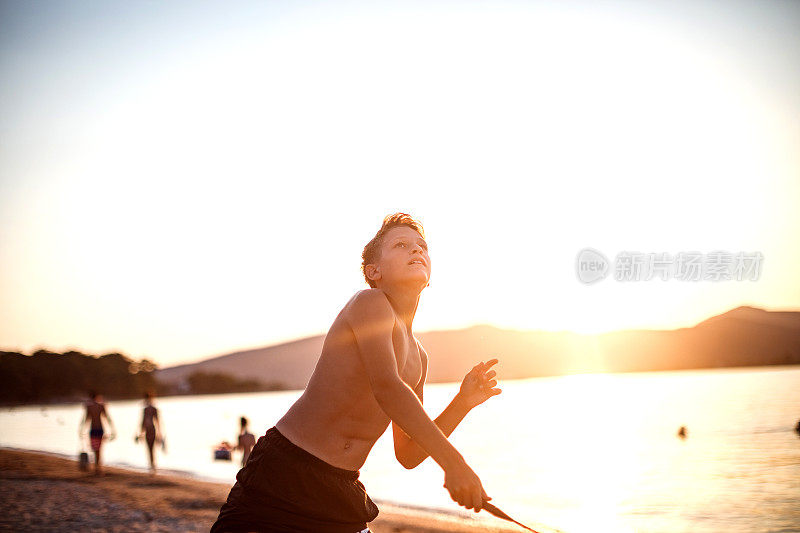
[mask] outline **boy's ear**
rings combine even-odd
[[[368,278],[373,281],[377,281],[381,279],[381,274],[378,267],[373,264],[369,264],[365,266],[366,273]]]

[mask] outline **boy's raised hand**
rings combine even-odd
[[[489,369],[498,362],[498,359],[492,359],[487,362],[482,362],[478,364],[467,374],[462,382],[458,395],[463,403],[470,409],[484,402],[491,397],[500,394],[503,390],[496,388],[497,382],[494,378],[497,372]]]

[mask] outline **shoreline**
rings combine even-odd
[[[208,531],[216,518],[232,484],[199,479],[189,473],[171,472],[154,475],[133,469],[104,465],[104,475],[98,477],[89,472],[79,472],[77,461],[59,454],[1,447],[0,455],[0,530],[49,531],[166,531],[183,532]],[[380,500],[376,501],[381,513],[369,526],[372,533],[511,533],[525,530],[482,512],[480,518],[465,519],[453,514],[405,507]]]
[[[638,370],[624,371],[592,372],[567,374],[538,375],[523,377],[506,378],[502,381],[511,382],[538,379],[556,378],[579,375],[620,375],[666,373],[701,372],[718,372],[731,371],[736,372],[759,371],[793,370],[800,367],[800,363],[782,363],[778,364],[770,364],[731,366],[665,369]],[[11,410],[19,408],[38,408],[45,409],[49,407],[81,406],[87,399],[79,396],[77,399],[57,399],[28,402],[4,401],[0,402],[0,409]],[[160,400],[167,399],[189,397],[220,396],[244,394],[251,394],[301,392],[305,389],[288,388],[282,389],[242,392],[168,394],[156,397]],[[115,398],[111,396],[104,396],[107,402],[116,402],[141,401],[141,397],[137,396],[126,398]],[[459,385],[457,381],[428,382],[427,385]]]

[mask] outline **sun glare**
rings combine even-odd
[[[676,19],[645,9],[618,16],[612,8],[568,9],[557,3],[458,8],[440,5],[285,13],[268,23],[214,28],[214,43],[169,41],[152,56],[121,56],[122,72],[95,61],[75,70],[87,86],[105,90],[58,94],[56,113],[35,113],[14,127],[39,132],[41,148],[33,152],[23,138],[8,150],[8,169],[17,169],[3,198],[10,232],[4,242],[4,295],[16,311],[6,328],[21,346],[83,342],[90,349],[124,348],[165,362],[324,332],[348,294],[363,287],[358,269],[360,251],[386,213],[405,210],[423,221],[428,231],[434,272],[416,325],[420,331],[487,323],[513,329],[571,330],[586,333],[638,327],[665,328],[685,326],[746,302],[795,306],[800,289],[791,268],[800,217],[789,199],[800,197],[799,162],[792,151],[798,137],[789,101],[775,97],[777,88],[749,71],[745,52],[691,32]],[[762,251],[771,268],[759,283],[695,284],[670,282],[579,284],[574,271],[575,254],[588,245],[612,256],[620,251],[669,252],[696,250]],[[293,304],[294,287],[313,290],[314,306]],[[31,320],[47,321],[45,338],[40,337]],[[334,239],[321,231],[333,225],[339,230]],[[37,271],[35,286],[23,281]]]

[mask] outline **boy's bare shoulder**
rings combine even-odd
[[[390,305],[384,292],[378,288],[371,288],[357,291],[345,306],[345,309],[356,307],[375,306]]]
[[[367,322],[372,323],[393,323],[395,317],[394,312],[384,292],[378,288],[371,288],[359,291],[350,299],[341,311],[341,316],[352,326],[362,325]]]

